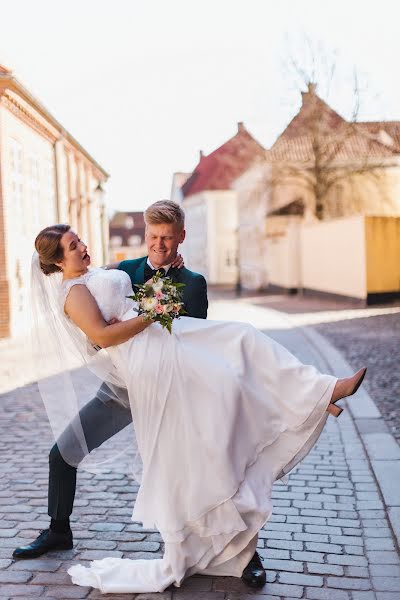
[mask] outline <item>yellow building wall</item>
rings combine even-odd
[[[365,217],[365,224],[366,253],[367,271],[367,293],[400,292],[400,217]]]

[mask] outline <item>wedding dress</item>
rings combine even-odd
[[[141,593],[162,591],[172,584],[179,586],[184,578],[196,573],[239,577],[255,551],[258,532],[272,512],[271,486],[306,455],[320,434],[327,418],[327,409],[337,378],[321,374],[312,366],[305,366],[284,348],[248,324],[205,320],[184,317],[174,321],[171,335],[155,323],[125,343],[107,349],[115,368],[127,387],[137,441],[143,464],[141,482],[131,520],[159,530],[165,543],[163,559],[135,560],[110,557],[93,561],[89,569],[77,564],[68,570],[75,584],[97,588],[104,593]],[[62,283],[62,304],[74,284],[86,285],[96,300],[106,321],[114,317],[124,320],[137,316],[132,301],[126,297],[133,293],[130,278],[124,271],[94,269],[79,278]]]

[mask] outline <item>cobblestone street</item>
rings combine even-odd
[[[331,417],[317,444],[305,460],[291,473],[287,485],[279,483],[274,486],[274,514],[259,536],[259,552],[267,570],[268,582],[263,590],[253,592],[237,578],[192,577],[179,589],[172,588],[161,594],[115,595],[102,596],[99,592],[72,585],[66,570],[72,564],[109,556],[133,558],[153,558],[162,554],[162,544],[158,532],[144,530],[130,518],[138,486],[123,475],[80,473],[72,524],[75,541],[74,550],[64,552],[53,552],[37,560],[13,561],[11,555],[14,548],[33,539],[40,529],[48,527],[47,506],[48,453],[52,439],[36,384],[28,384],[18,389],[6,391],[0,398],[0,600],[37,597],[60,599],[79,598],[122,600],[248,600],[257,598],[268,600],[303,598],[309,600],[400,600],[400,562],[398,540],[400,536],[400,450],[392,435],[399,437],[398,359],[399,309],[393,308],[386,314],[364,311],[355,317],[350,306],[334,319],[334,306],[298,305],[285,301],[243,298],[239,300],[227,299],[212,302],[209,318],[248,320],[285,345],[303,361],[314,363],[320,370],[340,375],[351,370],[346,360],[355,368],[365,364],[370,367],[365,388],[347,403],[349,407],[337,420]]]

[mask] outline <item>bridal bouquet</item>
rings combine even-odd
[[[143,315],[146,320],[150,320],[158,322],[171,333],[172,331],[172,321],[187,313],[183,307],[181,287],[182,288],[186,285],[182,283],[173,283],[171,278],[163,276],[158,271],[149,282],[141,285],[135,284],[137,290],[129,298],[137,302],[139,315]]]

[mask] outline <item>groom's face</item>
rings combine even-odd
[[[148,254],[150,261],[155,268],[170,264],[176,256],[179,244],[182,243],[185,237],[185,230],[176,224],[164,223],[166,224],[147,224],[145,237],[147,246]]]

